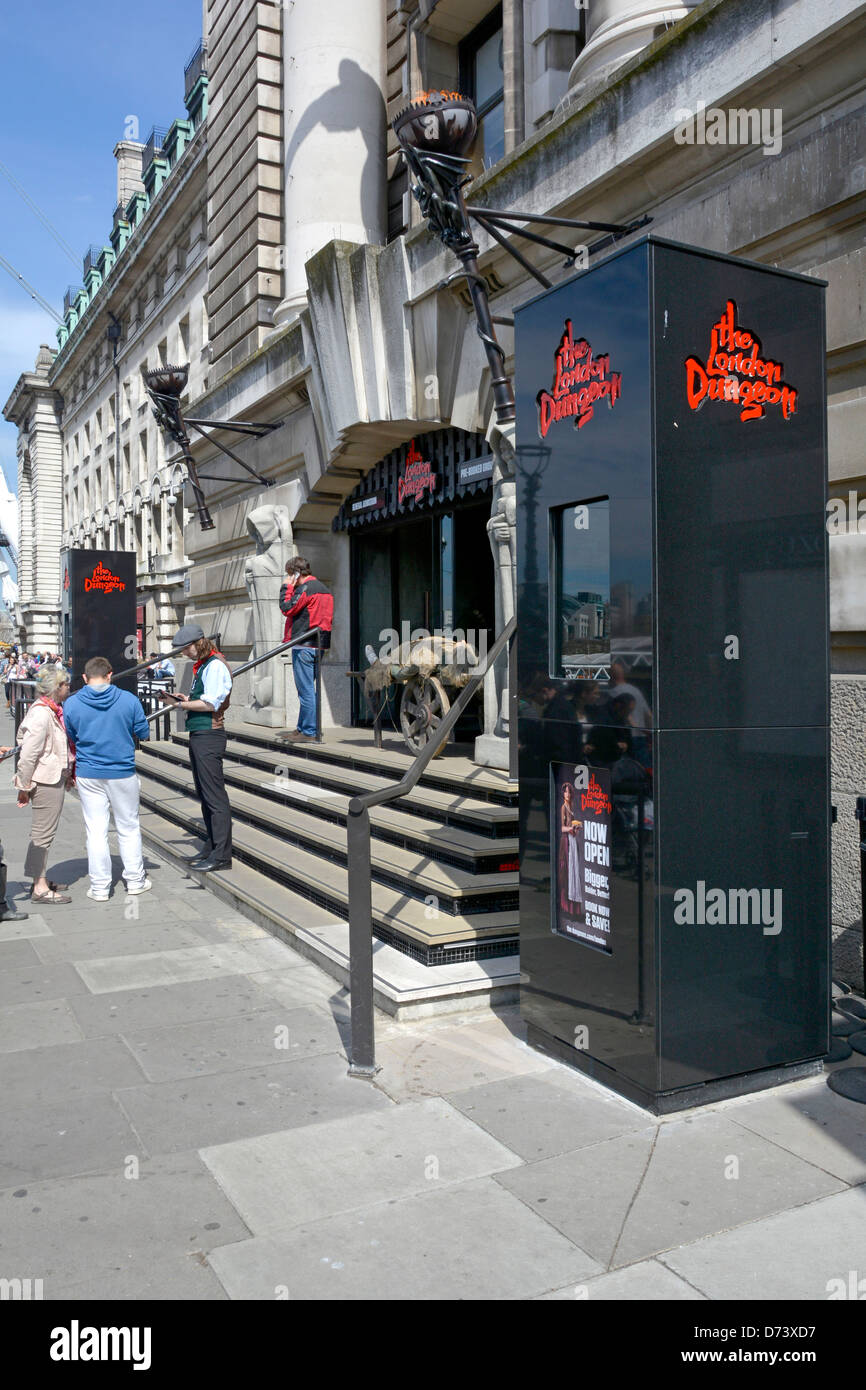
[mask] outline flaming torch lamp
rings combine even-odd
[[[152,403],[153,414],[160,428],[164,430],[181,449],[195,500],[200,525],[203,530],[213,529],[215,524],[209,511],[202,491],[180,405],[180,398],[186,386],[189,373],[189,364],[181,365],[170,365],[157,369],[142,369],[145,386]]]
[[[172,365],[150,370],[142,368],[142,374],[157,423],[181,449],[187,468],[188,479],[192,488],[201,528],[205,530],[213,529],[215,524],[208,509],[200,482],[201,478],[224,484],[231,479],[198,472],[193,458],[186,426],[189,425],[264,487],[272,487],[275,480],[263,476],[259,471],[207,431],[205,427],[235,432],[249,438],[260,438],[281,426],[282,420],[261,422],[241,420],[185,419],[180,403],[189,376],[189,365]]]
[[[483,342],[490,367],[496,419],[500,425],[515,420],[514,390],[505,370],[505,355],[496,338],[486,285],[477,265],[479,249],[473,237],[471,217],[537,280],[548,289],[552,282],[503,236],[506,230],[528,241],[564,253],[567,265],[574,266],[577,250],[515,223],[536,223],[608,233],[590,249],[594,252],[651,221],[648,216],[627,225],[576,221],[564,218],[470,206],[465,201],[462,188],[470,182],[468,153],[477,134],[477,114],[473,102],[457,92],[425,91],[394,119],[393,128],[410,172],[411,188],[431,231],[459,258],[463,268],[442,282],[442,287],[465,275],[475,311],[477,331]]]

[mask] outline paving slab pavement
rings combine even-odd
[[[147,851],[152,892],[130,899],[118,877],[109,903],[89,902],[81,808],[69,797],[50,863],[51,875],[70,884],[71,905],[41,911],[0,931],[0,1278],[43,1277],[46,1298],[203,1300],[297,1298],[626,1300],[829,1299],[831,1281],[866,1269],[866,1110],[830,1093],[821,1077],[660,1120],[527,1046],[517,1009],[400,1023],[377,1015],[379,1074],[374,1084],[347,1077],[348,992],[317,967]],[[12,893],[18,893],[30,818],[15,809],[8,770],[0,786],[0,818]],[[0,741],[12,741],[0,715]]]

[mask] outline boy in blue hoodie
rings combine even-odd
[[[87,896],[96,901],[108,901],[112,879],[111,859],[108,837],[110,818],[113,813],[128,894],[140,894],[153,887],[145,872],[139,818],[139,781],[135,771],[135,739],[148,740],[150,728],[138,697],[111,684],[112,667],[105,657],[92,657],[84,667],[84,688],[68,698],[63,707],[65,728],[76,749],[76,782],[86,827],[90,887]]]

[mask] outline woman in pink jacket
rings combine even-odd
[[[49,882],[46,877],[47,858],[58,826],[66,790],[72,780],[74,757],[63,723],[62,704],[70,691],[70,677],[67,671],[47,665],[36,678],[37,696],[19,727],[17,741],[21,748],[15,780],[19,808],[31,804],[33,815],[30,839],[24,869],[25,875],[33,877],[32,902],[41,905],[68,903],[73,900],[62,891],[68,885]]]

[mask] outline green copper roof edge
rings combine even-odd
[[[113,250],[115,259],[113,265],[109,268],[100,285],[95,292],[94,297],[103,289],[120,264],[122,255],[137,229],[141,226],[150,209],[150,201],[146,199],[147,204],[141,217],[137,223],[133,224],[124,219],[129,230],[129,234],[123,244],[118,251],[114,251],[113,245],[107,246],[102,250]],[[68,331],[68,337],[58,352],[52,365],[52,374],[62,365],[61,360],[77,336],[78,330],[88,312],[92,299],[85,306],[84,311],[76,317],[76,322]],[[203,127],[203,123],[194,132],[184,150],[181,159],[185,158],[188,151],[198,136]],[[137,191],[130,199],[125,208],[137,197],[146,198],[144,193]],[[179,165],[169,168],[165,182],[174,175],[175,171]],[[78,294],[87,294],[83,288]]]

